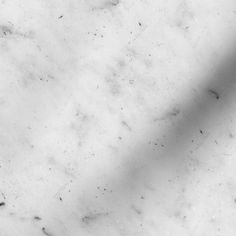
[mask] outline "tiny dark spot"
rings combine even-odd
[[[141,210],[139,210],[136,206],[132,205],[131,208],[136,214],[141,215],[142,214]]]
[[[92,221],[96,219],[96,216],[94,215],[87,215],[83,217],[82,218],[82,222],[86,224],[88,224]]]
[[[138,23],[140,27],[142,25],[139,21]]]
[[[110,2],[110,5],[112,5],[112,6],[117,6],[119,4],[120,0],[113,0]],[[109,5],[109,4],[108,4]]]
[[[42,232],[47,236],[53,236],[51,233],[47,232],[46,228],[44,227],[42,227]]]
[[[34,220],[41,220],[41,217],[37,216],[34,216]]]
[[[200,128],[200,133],[203,134],[203,132]]]
[[[59,19],[63,18],[63,15],[61,15],[57,18]]]
[[[216,91],[212,89],[210,89],[209,88],[208,93],[213,96],[218,100],[220,97],[219,93]]]
[[[5,36],[13,34],[12,29],[9,27],[4,25],[0,25],[0,29],[4,35]]]
[[[5,206],[6,205],[5,202],[0,202],[0,206]]]
[[[81,218],[81,221],[86,224],[89,224],[95,221],[99,218],[104,216],[108,216],[110,214],[108,213],[93,213],[86,215]]]
[[[155,117],[154,122],[159,121],[168,120],[173,118],[174,117],[178,117],[178,114],[179,116],[181,111],[177,108],[173,108],[172,110],[166,113],[162,116],[158,118],[156,118]]]
[[[139,197],[143,200],[144,200],[144,196]]]
[[[126,121],[123,121],[120,123],[130,131],[132,131],[131,127],[130,127]]]
[[[59,197],[59,200],[62,201],[62,199],[63,198]]]

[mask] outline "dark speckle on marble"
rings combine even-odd
[[[129,125],[126,121],[123,121],[121,122],[122,126],[123,126],[130,131],[132,131],[131,127]]]
[[[88,224],[93,221],[97,219],[96,218],[99,216],[97,214],[93,215],[95,214],[89,214],[91,215],[87,215],[83,217],[81,218],[83,219],[81,219],[83,223]]]
[[[13,34],[12,28],[9,26],[4,25],[0,25],[0,37],[3,37]]]
[[[180,109],[177,108],[173,108],[172,110],[166,113],[162,116],[160,118],[156,118],[152,121],[155,121],[153,122],[160,121],[170,120],[179,116],[181,112]]]
[[[16,29],[15,28],[13,24],[9,22],[9,24],[3,24],[1,25],[0,23],[0,38],[6,38],[10,36],[14,36],[22,38],[32,38],[34,35],[35,34],[31,31],[27,32],[23,32],[19,31]]]
[[[216,99],[218,99],[216,100],[220,99],[220,95],[219,94],[216,90],[210,89],[209,88],[208,93]]]
[[[141,210],[139,210],[136,206],[132,205],[131,208],[136,214],[141,215],[142,214]]]
[[[110,9],[119,5],[120,4],[120,0],[104,0],[97,3],[92,0],[91,0],[90,5],[92,8],[92,10],[101,10]]]
[[[4,203],[6,202],[0,202],[0,207],[3,206],[7,205]]]
[[[81,218],[81,220],[83,223],[88,225],[89,224],[95,221],[104,216],[110,215],[107,213],[90,213],[86,215]]]
[[[110,0],[109,3],[109,4],[113,6],[117,6],[120,2],[120,0]]]
[[[49,233],[44,226],[42,229],[43,234],[47,236],[53,236],[53,234]]]

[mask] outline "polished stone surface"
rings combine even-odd
[[[235,38],[236,28],[236,3],[232,0],[90,0],[1,0],[0,9],[0,236],[137,236],[236,236],[236,230],[236,118],[236,88],[235,84],[236,66]]]

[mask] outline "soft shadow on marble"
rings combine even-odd
[[[9,236],[30,235],[63,236],[92,235],[96,236],[113,235],[172,236],[235,235],[236,203],[235,150],[235,74],[236,54],[234,50],[236,26],[236,6],[233,0],[222,1],[204,0],[200,2],[189,0],[158,1],[150,0],[54,0],[50,1],[2,0],[0,4],[0,210],[0,235]]]

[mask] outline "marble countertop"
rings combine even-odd
[[[235,143],[236,131],[236,52],[235,48],[236,18],[236,3],[232,0],[89,0],[0,0],[0,236],[192,236],[236,236],[236,147]]]

